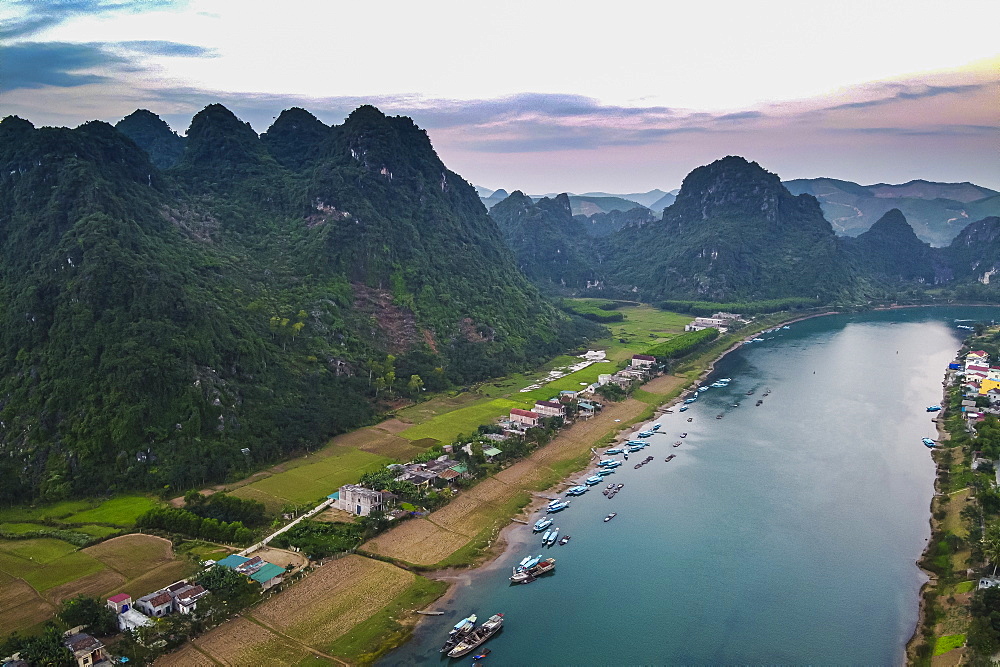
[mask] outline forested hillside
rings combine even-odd
[[[388,118],[372,107],[360,107],[341,126],[327,127],[302,109],[286,110],[262,138],[221,105],[211,105],[194,117],[178,158],[177,145],[153,114],[138,112],[115,127],[95,121],[76,128],[37,128],[14,116],[0,123],[0,465],[0,502],[99,494],[121,488],[184,488],[237,475],[371,419],[384,397],[463,383],[538,361],[594,332],[593,324],[571,320],[551,307],[519,272],[471,185],[442,165],[424,132],[406,118]]]

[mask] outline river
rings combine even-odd
[[[799,322],[745,346],[721,360],[711,378],[732,377],[729,387],[709,389],[687,412],[662,415],[660,433],[607,479],[626,486],[610,501],[595,487],[554,518],[563,535],[573,536],[568,545],[542,549],[528,525],[511,531],[512,550],[493,563],[472,573],[436,606],[448,613],[422,622],[409,643],[384,658],[382,664],[467,664],[445,658],[437,651],[452,624],[472,611],[482,620],[495,612],[505,613],[505,628],[485,646],[493,650],[486,665],[537,665],[823,663],[890,665],[904,662],[904,646],[917,622],[919,589],[926,578],[915,565],[929,537],[929,505],[933,491],[934,465],[920,438],[936,434],[926,407],[941,400],[943,373],[963,337],[953,319],[1000,318],[1000,308],[907,309],[816,318]],[[509,586],[510,567],[525,555],[543,553],[558,559],[555,572],[527,585]],[[637,471],[632,465],[649,455],[656,459]],[[619,514],[608,523],[602,520],[612,510]]]

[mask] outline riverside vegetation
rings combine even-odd
[[[959,660],[971,665],[990,665],[1000,645],[1000,592],[997,588],[977,589],[979,576],[992,576],[1000,559],[1000,493],[996,485],[994,464],[973,466],[976,451],[993,462],[1000,460],[1000,420],[992,414],[976,425],[973,434],[967,430],[961,407],[963,396],[960,377],[946,387],[943,413],[938,418],[939,430],[943,436],[933,454],[938,469],[937,492],[932,503],[932,536],[920,565],[933,576],[922,593],[922,618],[908,647],[908,658],[915,664],[934,665],[938,655],[950,665]],[[957,357],[974,350],[986,350],[992,360],[1000,358],[1000,328],[977,325],[977,332],[965,340]]]

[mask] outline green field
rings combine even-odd
[[[390,458],[355,449],[345,447],[316,462],[298,466],[294,469],[272,475],[233,491],[232,495],[262,501],[272,509],[278,509],[285,504],[298,504],[314,502],[338,490],[341,485],[356,482],[366,472],[377,470],[395,461]]]
[[[53,561],[22,577],[31,586],[40,593],[105,569],[105,565],[88,554],[78,551],[66,555]]]
[[[23,559],[35,564],[43,564],[51,562],[76,550],[75,546],[61,540],[49,538],[40,538],[36,539],[14,540],[0,540],[0,551]]]
[[[127,527],[131,526],[139,515],[160,504],[146,496],[136,495],[128,495],[106,500],[84,500],[66,501],[40,507],[21,507],[0,509],[0,522],[11,523],[41,522],[47,520],[52,520],[62,523],[106,523]]]
[[[46,529],[47,528],[44,524],[28,523],[0,523],[0,533],[19,534],[24,534]]]
[[[664,311],[649,305],[623,306],[615,311],[624,314],[625,321],[610,323],[605,325],[611,332],[611,338],[594,342],[593,347],[607,350],[608,358],[614,361],[623,361],[635,354],[642,354],[650,347],[683,332],[684,326],[694,320],[693,316]],[[605,300],[599,299],[572,299],[571,302],[594,306]]]
[[[111,524],[123,527],[129,527],[133,525],[138,517],[147,511],[161,504],[145,496],[121,496],[102,502],[99,506],[71,514],[61,520],[67,523],[98,523]]]
[[[400,437],[412,440],[419,440],[425,438],[433,438],[443,443],[450,443],[460,434],[468,434],[474,432],[479,425],[494,422],[502,415],[507,414],[511,408],[520,407],[523,403],[505,399],[496,399],[480,403],[437,416],[422,424],[416,425],[399,433]]]

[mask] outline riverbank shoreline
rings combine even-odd
[[[928,597],[938,594],[939,577],[922,565],[930,555],[930,550],[940,534],[942,522],[934,517],[934,499],[947,490],[941,488],[942,473],[947,464],[942,453],[935,455],[939,450],[932,453],[932,459],[935,464],[934,491],[929,508],[929,515],[930,536],[916,565],[927,577],[927,581],[921,586],[918,596],[918,617],[912,633],[904,648],[907,664],[913,664],[918,658],[917,652],[926,641],[922,632],[927,618]],[[950,440],[950,434],[944,426],[944,421],[939,412],[934,420],[939,442]],[[947,405],[948,397],[947,372],[943,384],[941,405]]]
[[[572,484],[572,478],[586,468],[594,458],[593,454],[583,466],[569,471],[565,476],[542,491],[532,493],[532,501],[517,513],[509,517],[505,526],[499,530],[489,548],[466,567],[452,567],[424,572],[422,576],[449,583],[449,587],[437,602],[452,600],[459,586],[469,585],[477,578],[498,569],[500,560],[528,542],[511,538],[511,533],[549,501],[546,497],[559,493]],[[691,373],[698,372],[692,378],[678,375],[662,375],[652,381],[662,378],[677,378],[678,386],[664,394],[664,400],[648,405],[649,409],[634,419],[624,422],[616,429],[590,443],[590,449],[604,448],[628,439],[628,434],[636,431],[639,425],[681,402],[686,392],[703,381],[714,372],[717,364],[731,353],[739,349],[749,340],[762,331],[775,327],[786,326],[813,318],[841,314],[840,311],[825,311],[780,320],[749,330],[722,351],[707,359],[694,359]],[[413,629],[415,633],[427,619],[422,617]],[[396,650],[407,642],[403,641],[389,650]],[[638,401],[634,397],[625,401]],[[572,433],[572,426],[567,432]]]

